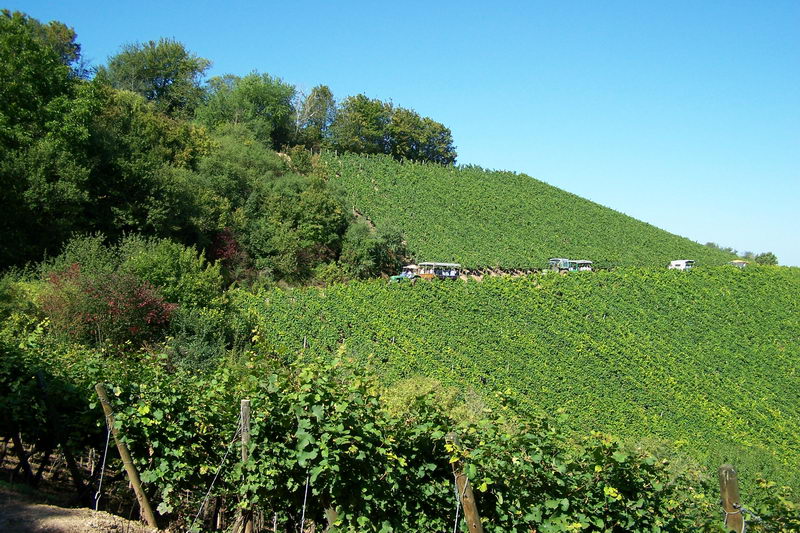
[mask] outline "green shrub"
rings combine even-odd
[[[383,274],[397,274],[409,255],[399,231],[388,229],[377,231],[371,228],[366,222],[359,220],[350,226],[344,237],[339,261],[351,278],[362,279],[377,277]]]
[[[120,271],[129,273],[148,282],[158,289],[166,300],[170,302],[193,307],[208,306],[221,294],[223,283],[219,263],[208,263],[201,253],[192,247],[187,247],[166,239],[145,238],[134,235],[123,240],[119,247]]]

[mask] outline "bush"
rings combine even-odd
[[[133,235],[123,240],[119,247],[120,271],[134,276],[148,282],[158,289],[166,300],[173,303],[195,307],[210,305],[222,292],[223,280],[218,263],[208,263],[201,253],[192,247],[187,247],[166,239],[145,238]]]
[[[130,274],[113,272],[108,274],[89,275],[82,272],[79,264],[75,263],[66,270],[52,273],[48,280],[49,288],[41,295],[41,305],[55,331],[75,341],[99,345],[107,342],[120,346],[128,341],[136,347],[159,339],[177,305],[167,302],[149,282],[141,280]]]
[[[399,232],[394,230],[386,230],[378,232],[370,228],[366,222],[358,221],[351,225],[344,237],[340,262],[352,278],[365,279],[376,277],[382,274],[394,274],[398,273],[409,253]]]
[[[212,366],[223,360],[227,350],[233,343],[232,336],[227,325],[227,316],[223,309],[203,307],[204,308],[179,307],[170,319],[169,338],[164,349],[176,365],[197,370]]]
[[[80,265],[81,272],[85,275],[91,276],[109,274],[115,271],[119,262],[113,248],[106,244],[106,238],[101,232],[89,235],[75,235],[65,243],[61,252],[58,256],[44,261],[39,265],[39,272],[43,278],[48,278],[53,272],[64,272],[70,269],[75,265]]]

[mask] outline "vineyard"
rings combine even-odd
[[[720,532],[723,516],[755,533],[797,533],[800,526],[800,269],[779,267],[772,251],[759,254],[742,270],[729,264],[737,252],[711,243],[704,246],[521,174],[453,164],[457,157],[450,128],[416,111],[363,95],[333,95],[325,84],[306,92],[267,72],[209,77],[211,62],[170,38],[127,43],[103,65],[87,61],[72,27],[4,9],[0,14],[0,178],[3,182],[0,264],[0,530],[55,530],[50,522],[27,521],[19,496],[94,509],[86,527],[98,530],[100,510],[131,520],[108,522],[108,530],[129,530],[139,518],[164,531],[344,533],[635,533]],[[694,260],[691,271],[667,270],[673,260]],[[39,515],[70,514],[42,506]]]
[[[133,240],[110,250],[92,238],[77,242],[47,268],[63,273],[42,279],[21,274],[4,278],[0,343],[0,471],[31,486],[56,482],[78,502],[128,516],[136,506],[112,440],[127,444],[159,525],[182,531],[234,531],[249,509],[260,530],[287,531],[335,526],[337,531],[468,531],[454,504],[454,463],[470,480],[485,532],[716,531],[720,514],[714,472],[724,461],[737,465],[745,504],[764,520],[748,530],[791,532],[800,526],[796,496],[800,483],[798,377],[800,269],[777,267],[703,267],[687,272],[630,267],[598,272],[486,277],[481,281],[420,281],[413,285],[374,280],[316,288],[219,288],[217,267],[191,251],[149,240],[152,257],[141,254],[143,241]],[[251,400],[246,460],[236,450],[245,430],[237,409],[242,399]],[[118,436],[106,429],[96,386],[104,383]],[[156,287],[177,290],[166,302]],[[461,444],[445,439],[454,432]]]
[[[325,155],[331,182],[345,191],[348,207],[354,207],[379,227],[391,227],[401,230],[418,261],[454,261],[471,268],[483,267],[538,268],[545,266],[549,257],[567,257],[592,260],[600,267],[627,266],[665,266],[673,259],[693,258],[701,265],[719,265],[731,260],[733,256],[701,245],[554,187],[525,175],[509,172],[489,171],[474,167],[446,167],[432,164],[398,163],[387,156]]]
[[[288,354],[303,348],[310,353],[327,354],[342,349],[372,366],[389,381],[420,374],[437,377],[445,383],[491,395],[493,391],[511,390],[526,413],[563,411],[573,431],[605,430],[629,440],[655,444],[664,439],[711,467],[730,461],[751,480],[760,473],[800,488],[800,449],[795,438],[800,430],[800,354],[800,269],[752,268],[744,271],[726,266],[683,272],[639,268],[564,276],[542,274],[519,278],[488,278],[481,282],[448,282],[389,285],[379,281],[330,287],[247,295],[244,307],[258,309],[259,341],[271,351]]]

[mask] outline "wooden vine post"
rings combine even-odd
[[[241,459],[243,464],[249,460],[250,428],[251,405],[249,399],[243,399],[241,402],[240,412],[241,416]],[[252,509],[245,509],[242,511],[243,533],[252,533],[253,529]]]
[[[154,513],[146,496],[142,488],[140,479],[127,447],[120,437],[118,429],[115,427],[113,413],[111,407],[105,388],[102,383],[97,383],[95,388],[99,398],[106,417],[106,422],[111,431],[121,458],[125,469],[134,491],[144,518],[149,526],[157,529],[157,525]]]
[[[451,462],[455,481],[456,487],[467,525],[470,533],[483,533],[483,529],[473,492],[470,482],[463,470],[463,465],[461,461]],[[446,442],[452,445],[459,446],[460,444],[457,434],[451,432],[446,437]]]
[[[745,529],[745,522],[741,510],[737,473],[733,466],[729,464],[724,464],[719,469],[719,474],[721,501],[725,515],[724,525],[726,530],[738,533],[744,533]]]

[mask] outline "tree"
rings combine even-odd
[[[41,38],[42,26],[39,22],[21,13],[4,10],[0,14],[0,142],[4,149],[15,148],[27,142],[40,133],[47,119],[46,105],[57,97],[67,94],[73,86],[69,68],[55,49]]]
[[[192,197],[193,183],[174,170],[194,171],[199,159],[208,149],[204,131],[187,122],[173,120],[152,108],[141,96],[124,91],[118,91],[104,87],[102,109],[91,118],[88,153],[92,154],[92,169],[87,187],[91,202],[86,212],[86,222],[90,231],[102,231],[114,240],[127,232],[141,232],[152,235],[178,237],[187,229]]]
[[[52,42],[42,36],[56,23],[46,26],[21,13],[4,10],[0,13],[0,155],[0,213],[0,232],[6,242],[15,245],[0,247],[0,267],[38,258],[44,248],[58,241],[55,236],[66,230],[75,214],[75,206],[82,201],[81,183],[85,178],[85,171],[71,154],[73,146],[81,142],[83,131],[70,119],[67,104],[76,86],[70,68]]]
[[[298,103],[295,118],[295,138],[297,143],[305,145],[308,149],[318,150],[328,135],[330,127],[336,117],[336,105],[332,93],[328,87],[323,84],[312,89],[311,93]]]
[[[754,259],[756,263],[763,265],[778,265],[778,259],[774,253],[770,252],[765,252],[760,254],[756,255]]]
[[[441,124],[427,117],[422,117],[412,110],[394,106],[376,99],[370,99],[361,94],[346,99],[340,107],[330,128],[329,144],[336,150],[370,154],[381,153],[390,155],[399,160],[425,161],[443,164],[454,164],[457,155],[454,147],[450,130]]]
[[[397,159],[407,159],[419,161],[428,161],[443,164],[451,164],[455,162],[456,154],[452,142],[451,132],[441,124],[427,117],[423,118],[412,110],[401,108],[396,108],[393,113],[388,127],[390,142],[391,155]]]
[[[348,226],[348,217],[340,201],[327,186],[327,182],[320,178],[287,175],[277,180],[265,184],[253,192],[245,207],[245,224],[243,242],[249,255],[259,270],[277,279],[289,279],[300,280],[308,278],[315,267],[322,263],[336,259],[340,251],[342,238]]]
[[[457,156],[453,142],[451,130],[443,125],[427,117],[423,118],[423,141],[420,153],[420,160],[449,165],[454,164]]]
[[[204,105],[197,110],[197,119],[212,128],[218,128],[228,125],[243,125],[255,134],[256,138],[263,143],[279,148],[289,143],[292,130],[292,118],[294,110],[292,103],[295,93],[294,87],[267,74],[259,74],[254,72],[244,77],[229,75],[213,78],[209,83],[208,97]]]
[[[62,23],[57,21],[52,21],[45,25],[34,19],[32,19],[34,30],[40,40],[54,50],[58,55],[63,64],[69,66],[74,77],[81,78],[87,78],[89,74],[89,70],[83,61],[81,53],[81,46],[76,41],[77,36],[73,28],[69,27]]]
[[[182,43],[169,39],[162,38],[157,42],[137,43],[124,45],[120,53],[110,58],[107,66],[98,68],[97,78],[115,88],[132,91],[155,103],[159,110],[171,116],[189,117],[202,100],[203,92],[201,85],[204,74],[211,64],[209,60],[197,56],[186,49]]]
[[[387,154],[391,152],[388,128],[392,115],[392,105],[376,99],[370,99],[362,94],[346,98],[336,113],[336,117],[330,128],[331,136],[330,143],[334,149],[358,153],[375,154],[382,153]]]

